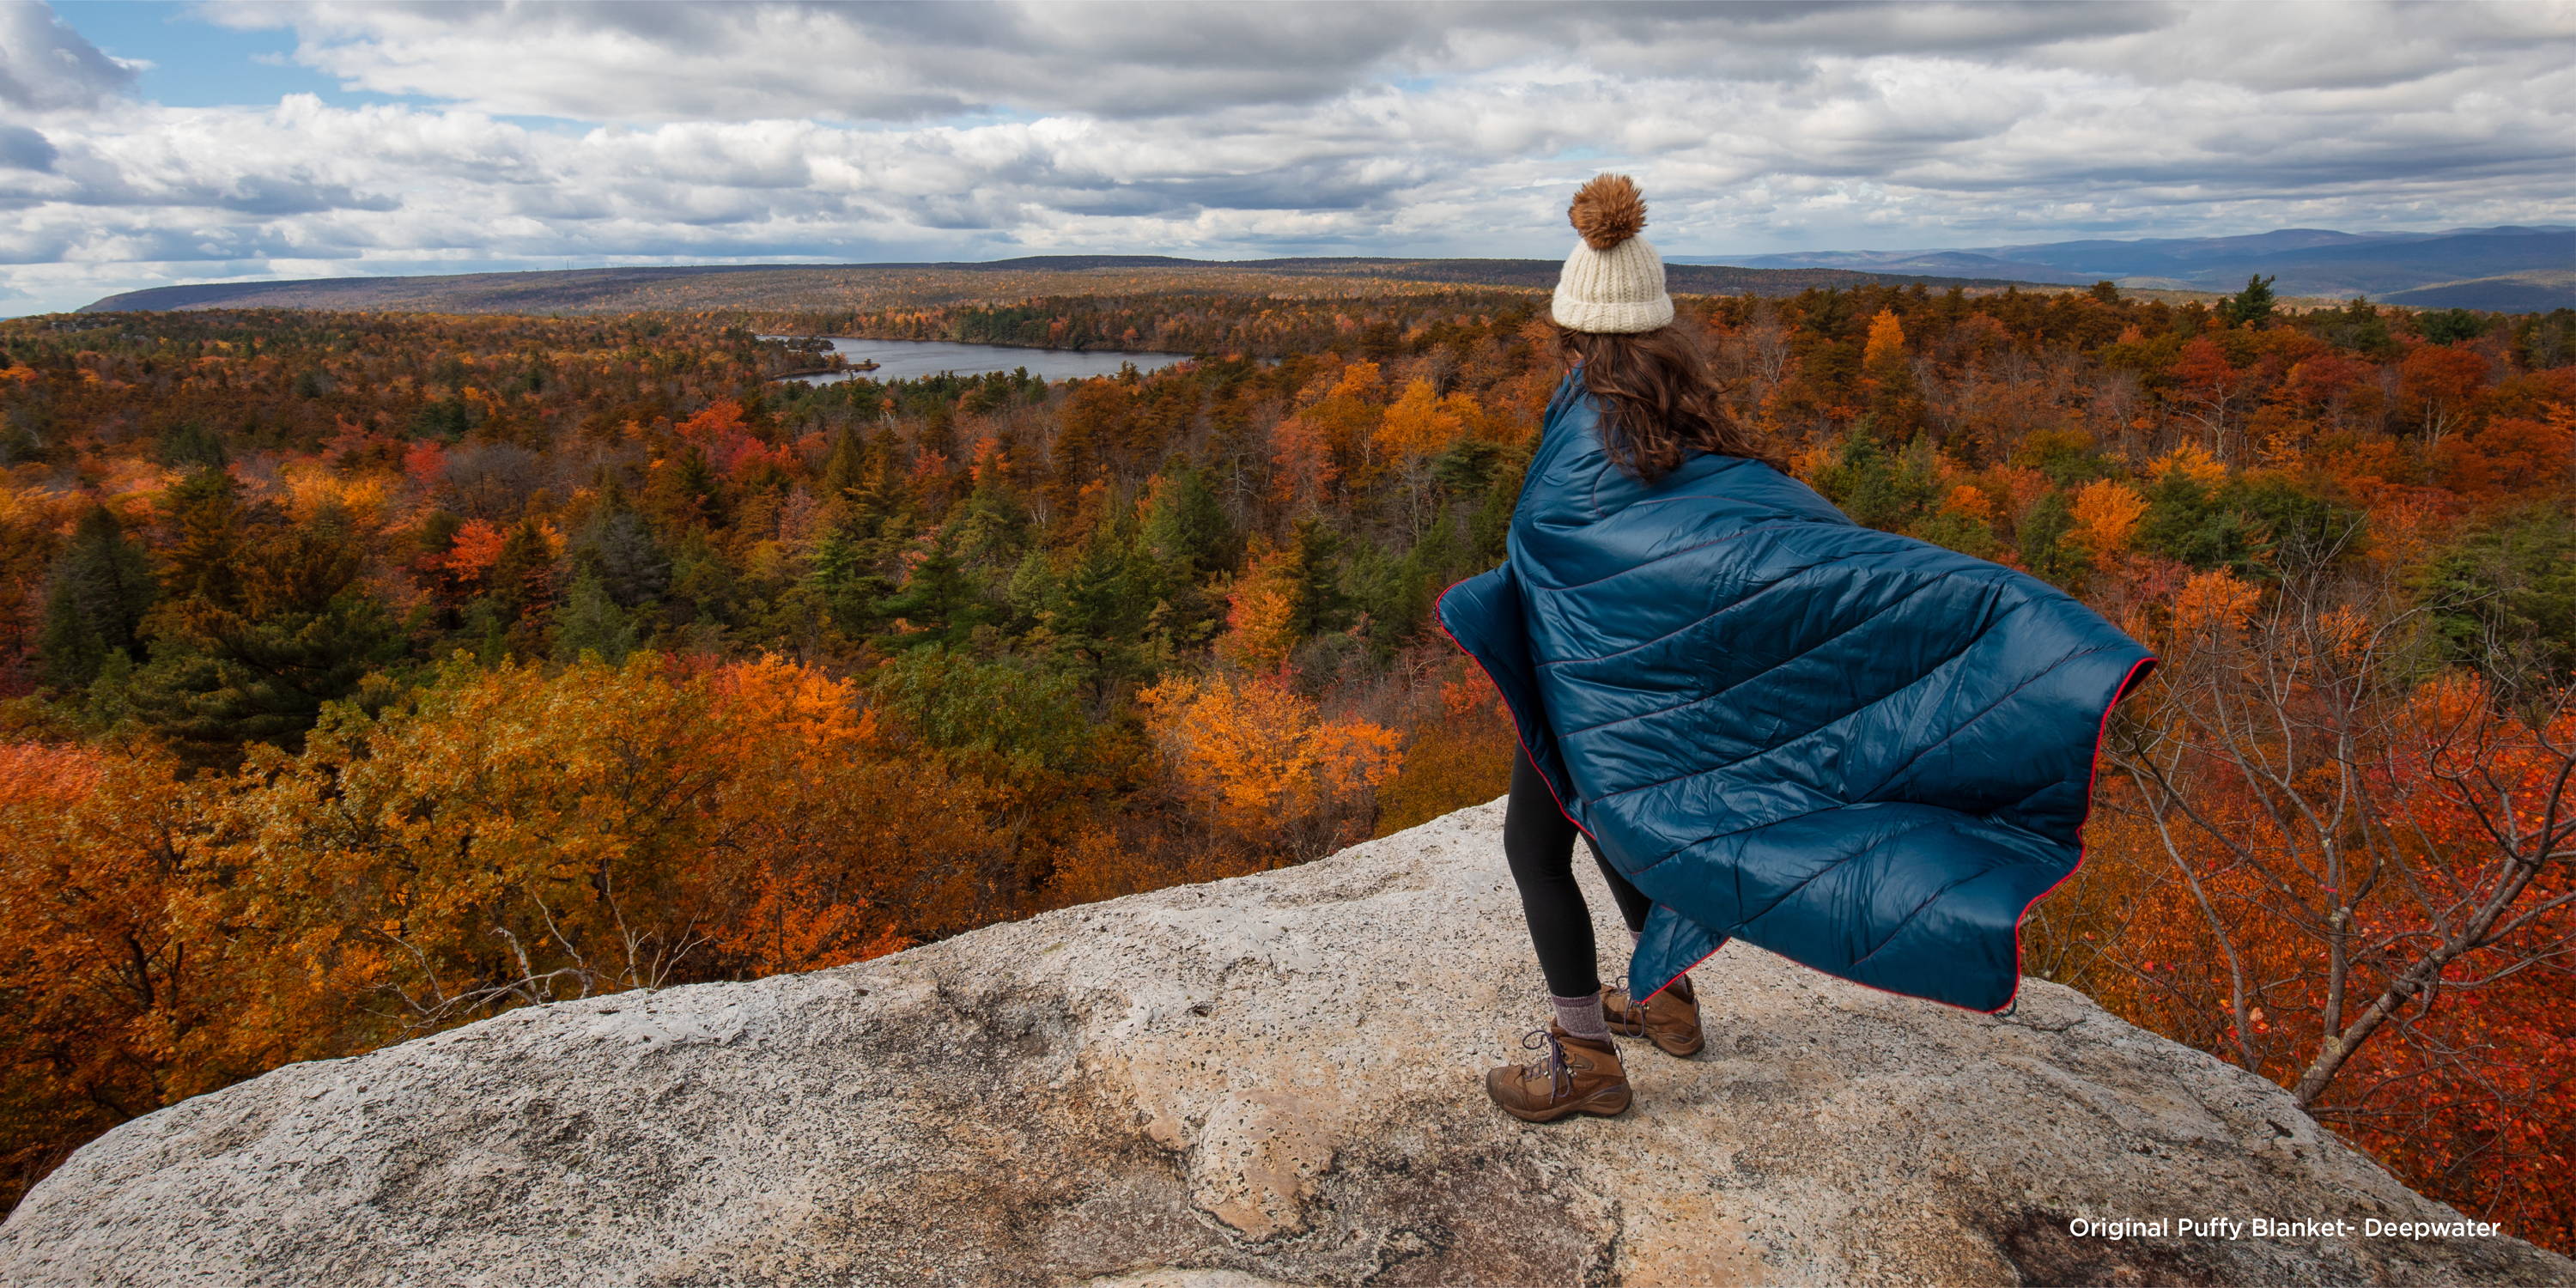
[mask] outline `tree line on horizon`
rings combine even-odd
[[[1020,373],[810,386],[774,378],[809,361],[736,318],[665,314],[557,318],[240,311],[66,315],[0,323],[0,1144],[11,1200],[81,1141],[133,1116],[296,1059],[344,1055],[536,1001],[847,963],[1042,909],[1294,863],[1500,794],[1514,743],[1491,687],[1431,619],[1439,590],[1496,562],[1551,389],[1535,296],[1462,287],[1363,297],[1195,293],[930,302],[849,315],[832,328],[887,337],[1199,353],[1165,371],[1050,383]],[[2085,293],[1878,288],[1682,301],[1708,335],[1738,414],[1855,520],[2024,568],[2085,598],[2165,658],[2112,727],[2083,871],[2034,913],[2029,965],[2145,1025],[2273,1078],[2419,1187],[2558,1248],[2576,1246],[2576,1188],[2565,1183],[2576,756],[2576,317],[2344,307],[2284,315],[2259,281],[2215,307]]]

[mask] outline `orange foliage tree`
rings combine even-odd
[[[2104,479],[2090,483],[2077,492],[2071,508],[2076,534],[2097,560],[2107,559],[2126,549],[2132,534],[2149,507],[2147,501],[2136,489],[2121,481]]]
[[[1204,677],[1173,675],[1137,693],[1148,728],[1163,753],[1179,796],[1216,835],[1258,851],[1271,851],[1291,860],[1310,859],[1366,836],[1375,788],[1395,773],[1402,761],[1398,733],[1362,719],[1328,717],[1274,672],[1246,677],[1220,673]]]
[[[1220,659],[1248,670],[1267,670],[1282,667],[1298,643],[1299,599],[1303,592],[1304,569],[1294,545],[1273,546],[1264,536],[1254,535],[1245,569],[1237,576],[1229,592],[1225,630],[1215,640],[1214,653]]]
[[[2409,353],[2400,365],[2398,394],[2401,403],[2414,418],[2426,439],[2439,443],[2459,422],[2488,376],[2489,365],[2484,356],[2471,349],[2454,345],[2424,345]]]
[[[485,672],[457,664],[405,708],[373,718],[342,708],[317,729],[300,757],[262,748],[244,770],[251,786],[232,799],[207,861],[222,875],[189,910],[207,932],[266,947],[280,1030],[341,996],[375,995],[389,1017],[409,1027],[435,1026],[514,1005],[705,977],[805,968],[872,956],[908,941],[898,929],[956,922],[964,895],[953,880],[984,845],[977,800],[932,768],[883,758],[871,720],[857,714],[850,685],[771,658],[693,672],[648,653],[613,668],[591,660],[550,674],[533,663]]]
[[[229,968],[229,945],[191,934],[169,916],[206,791],[180,779],[176,761],[145,746],[106,751],[55,744],[0,745],[0,995],[0,1060],[8,1089],[0,1099],[0,1185],[13,1197],[85,1137],[178,1099],[222,1086],[268,1066],[232,1059],[223,1036],[242,1013],[264,1005],[255,991],[242,989]]]
[[[1386,410],[1375,435],[1379,458],[1400,480],[1404,489],[1406,518],[1411,535],[1417,540],[1425,524],[1430,520],[1431,460],[1464,436],[1476,410],[1473,399],[1460,393],[1441,399],[1428,379],[1409,382],[1401,395]]]

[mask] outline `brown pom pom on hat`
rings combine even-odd
[[[1655,330],[1673,321],[1674,309],[1666,290],[1664,265],[1652,245],[1639,235],[1645,224],[1646,203],[1633,181],[1624,175],[1602,174],[1581,186],[1569,207],[1569,220],[1583,238],[1566,259],[1551,304],[1553,319],[1572,330],[1600,333],[1631,333]]]

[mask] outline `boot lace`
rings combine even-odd
[[[1551,1099],[1560,1099],[1571,1094],[1571,1075],[1562,1044],[1549,1028],[1542,1026],[1526,1032],[1520,1045],[1529,1049],[1545,1048],[1547,1053],[1521,1066],[1521,1072],[1526,1076],[1550,1075],[1551,1079]]]
[[[1620,1022],[1624,1025],[1642,1026],[1645,1018],[1644,1007],[1623,991],[1617,1009]]]

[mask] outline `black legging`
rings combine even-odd
[[[1628,928],[1642,931],[1652,901],[1610,865],[1597,845],[1563,814],[1543,777],[1522,749],[1515,762],[1506,807],[1503,841],[1508,864],[1519,890],[1529,930],[1550,992],[1559,997],[1583,997],[1599,991],[1594,927],[1590,911],[1572,873],[1573,841],[1580,835],[1604,876]]]

